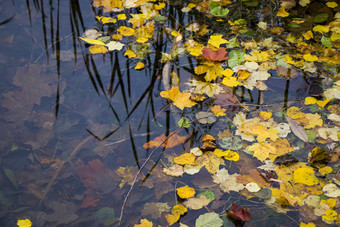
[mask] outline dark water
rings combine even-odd
[[[0,63],[1,79],[0,122],[1,128],[0,153],[0,226],[15,226],[18,219],[29,218],[37,226],[104,226],[103,218],[98,218],[98,211],[104,207],[114,209],[115,215],[109,217],[114,221],[105,223],[109,226],[117,224],[124,197],[129,189],[127,184],[121,186],[123,177],[115,171],[120,167],[132,168],[130,180],[151,151],[143,148],[143,144],[163,133],[168,134],[177,128],[174,114],[168,109],[161,111],[168,103],[158,95],[164,89],[161,80],[162,68],[160,51],[172,45],[163,41],[160,31],[159,40],[153,46],[154,51],[146,61],[146,70],[138,71],[132,69],[136,62],[127,59],[119,51],[103,55],[91,55],[85,46],[78,38],[88,28],[108,29],[98,25],[94,17],[99,14],[88,1],[65,0],[61,1],[34,0],[18,1],[1,1],[0,22]],[[141,211],[145,204],[154,202],[169,203],[170,207],[175,205],[175,184],[182,184],[174,179],[159,179],[151,173],[161,171],[161,159],[166,159],[166,152],[180,154],[198,142],[202,135],[211,129],[193,127],[179,133],[188,138],[185,144],[169,150],[165,152],[161,150],[156,153],[144,172],[144,182],[140,181],[133,191],[126,205],[123,226],[130,226],[138,222],[142,218]],[[285,108],[285,102],[306,97],[311,83],[300,77],[288,82],[275,76],[267,83],[271,89],[262,101],[258,92],[236,91],[249,104],[275,103],[281,108]],[[252,226],[260,226],[263,222],[268,226],[274,226],[280,220],[289,226],[293,218],[289,216],[279,216],[264,209],[264,204],[259,201],[251,201],[248,205],[259,209]],[[183,79],[192,77],[193,63],[189,58],[184,58],[177,62],[178,73]],[[200,212],[195,211],[182,218],[190,226]],[[180,181],[203,181],[198,176],[192,178],[184,178]],[[239,195],[224,198],[230,202],[239,200]],[[122,175],[129,176],[128,171]]]

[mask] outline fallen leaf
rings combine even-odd
[[[177,164],[173,164],[173,165],[169,167],[163,168],[163,172],[168,175],[170,176],[177,177],[182,176],[184,173],[183,166]]]
[[[207,196],[202,195],[198,198],[192,197],[188,199],[186,200],[188,201],[183,202],[183,206],[184,205],[189,208],[193,210],[197,210],[202,208],[207,205],[212,201],[206,197]]]
[[[108,52],[108,50],[105,46],[99,45],[94,45],[89,47],[89,51],[91,54],[95,54],[106,53]]]
[[[185,136],[183,137],[180,136],[176,134],[173,135],[166,140],[167,137],[166,137],[164,133],[162,135],[155,138],[155,139],[148,142],[143,145],[143,147],[147,149],[149,148],[153,148],[157,147],[161,144],[162,144],[161,147],[169,148],[173,148],[174,147],[185,142],[186,138]]]
[[[202,51],[203,51],[202,58],[203,56],[206,60],[215,61],[224,61],[228,59],[230,57],[226,56],[227,52],[225,49],[226,48],[219,48],[219,49],[215,51],[209,48],[205,47],[204,47]]]
[[[231,216],[237,220],[244,221],[244,222],[251,221],[250,210],[249,211],[246,207],[241,208],[237,206],[239,205],[232,203],[232,209],[231,211],[227,210],[227,214]]]
[[[191,153],[185,153],[181,155],[174,158],[173,162],[180,165],[184,165],[186,164],[191,165],[195,165],[195,162],[196,156]]]
[[[85,38],[79,37],[80,39],[90,44],[96,45],[100,45],[105,46],[105,43],[102,41],[94,39]]]
[[[149,221],[146,219],[141,219],[140,222],[140,224],[135,224],[134,227],[153,227],[153,223]]]
[[[182,110],[186,107],[191,107],[197,103],[195,102],[194,102],[189,99],[191,95],[191,93],[181,93],[177,87],[172,87],[172,89],[167,91],[163,91],[160,93],[161,97],[166,98],[167,98],[173,101],[173,104]]]
[[[142,208],[142,215],[145,216],[151,215],[152,219],[156,219],[160,218],[162,213],[164,212],[168,212],[170,209],[170,208],[167,203],[147,203],[144,206],[143,210]]]
[[[126,45],[122,43],[117,41],[111,41],[105,45],[108,47],[109,51],[120,50]]]
[[[306,142],[308,142],[308,136],[304,128],[298,124],[298,122],[287,116],[286,115],[286,119],[291,129],[295,135],[303,141]]]
[[[186,199],[194,196],[196,192],[195,189],[190,187],[186,185],[186,186],[181,187],[176,189],[177,193],[178,196],[183,199]]]

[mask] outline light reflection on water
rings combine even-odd
[[[149,153],[143,147],[144,143],[163,133],[168,134],[177,128],[171,112],[167,110],[155,118],[158,113],[167,103],[159,97],[159,92],[163,89],[161,81],[162,67],[160,63],[160,49],[154,52],[147,61],[146,70],[139,72],[132,69],[133,62],[129,61],[118,52],[104,55],[91,56],[78,39],[86,28],[96,27],[94,10],[89,3],[74,1],[27,1],[16,2],[15,6],[5,4],[2,10],[4,21],[10,20],[0,26],[1,47],[0,64],[2,74],[1,97],[1,162],[2,172],[0,180],[1,226],[14,226],[18,218],[29,218],[38,226],[66,226],[71,222],[72,226],[83,225],[100,225],[100,221],[93,219],[95,213],[102,207],[113,207],[117,218],[122,204],[122,199],[128,189],[127,185],[120,189],[121,178],[114,172],[120,167],[130,166],[137,169]],[[162,198],[161,190],[168,192],[151,174],[143,183],[144,187],[136,186],[128,202],[125,213],[126,225],[137,223],[142,208],[147,202],[166,202],[175,203],[173,194],[167,193]],[[306,96],[305,91],[297,92],[301,84],[308,85],[300,77],[289,87],[283,87],[273,79],[273,92],[277,98],[273,102],[282,104],[287,101]],[[209,130],[198,127],[180,131],[190,139],[185,145],[177,147],[166,152],[180,154],[199,139],[201,135]],[[192,64],[184,58],[178,66],[184,81],[191,77]],[[160,157],[161,149],[154,158],[154,163],[148,163],[147,170],[161,168]],[[244,100],[250,103],[258,104],[259,96],[255,91],[245,95]],[[16,12],[14,16],[8,15],[7,7]],[[170,192],[172,184],[165,184]],[[182,181],[192,181],[183,177]],[[290,96],[285,98],[288,89]],[[68,214],[61,212],[66,209]],[[173,183],[177,181],[169,179]]]

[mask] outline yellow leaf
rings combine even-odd
[[[224,44],[229,43],[227,40],[222,38],[222,35],[211,35],[209,41],[208,39],[208,44],[210,44],[217,48],[219,48],[221,44]]]
[[[307,105],[309,105],[316,104],[317,100],[316,98],[312,97],[306,97],[305,100],[304,104]]]
[[[89,51],[91,54],[95,54],[106,53],[108,52],[108,50],[105,46],[99,45],[94,45],[89,47]]]
[[[333,222],[333,221],[337,220],[337,215],[338,215],[336,211],[334,210],[328,209],[326,210],[324,215],[322,215],[322,220],[329,222]]]
[[[144,43],[148,41],[148,38],[142,37],[140,37],[135,41],[139,43]]]
[[[239,83],[241,82],[237,81],[237,78],[235,77],[227,77],[223,78],[223,79],[221,83],[227,86],[228,87],[235,87],[241,84]]]
[[[251,133],[257,135],[257,138],[258,142],[263,142],[268,138],[269,138],[274,141],[278,138],[279,131],[276,129],[271,128],[267,129],[267,127],[260,124],[257,125],[251,129]]]
[[[308,31],[304,33],[302,33],[303,37],[307,40],[308,40],[313,38],[313,34],[311,30]]]
[[[117,17],[118,20],[123,20],[127,19],[126,15],[124,14],[118,14]]]
[[[173,30],[170,34],[175,37],[179,37],[177,36],[181,35],[180,31],[177,31]]]
[[[236,152],[229,150],[223,151],[219,149],[215,149],[214,151],[214,155],[216,155],[218,157],[223,157],[227,160],[234,161],[238,161],[239,159],[239,154]]]
[[[126,36],[131,36],[135,34],[135,30],[132,28],[124,26],[120,26],[117,30],[121,35]]]
[[[339,40],[340,40],[340,34],[333,32],[330,38],[332,42]]]
[[[259,113],[259,118],[264,121],[270,119],[272,116],[272,112],[268,112],[262,111]]]
[[[153,223],[149,221],[146,219],[141,219],[140,224],[135,224],[134,227],[153,227]]]
[[[124,56],[127,56],[128,58],[132,58],[136,57],[136,54],[131,50],[127,50],[124,54]]]
[[[155,4],[154,3],[154,8],[157,10],[163,9],[166,5],[166,4],[162,2],[163,3]]]
[[[106,45],[110,51],[117,50],[121,50],[125,44],[122,43],[117,41],[110,41],[110,42],[106,44]]]
[[[314,32],[325,33],[329,32],[329,26],[318,25],[314,27],[313,26],[313,30]]]
[[[167,214],[166,213],[165,218],[167,221],[169,225],[170,226],[174,224],[179,220],[180,216],[181,215],[176,214],[172,215],[174,214]]]
[[[179,205],[176,205],[172,208],[171,213],[173,214],[166,214],[165,217],[169,225],[170,226],[177,222],[179,220],[180,216],[181,215],[185,214],[187,212],[187,208],[181,204],[177,204]]]
[[[226,77],[231,77],[234,73],[234,71],[232,69],[228,68],[226,68],[223,72],[222,70],[222,75]]]
[[[203,155],[199,156],[196,161],[196,166],[201,167],[205,167],[209,173],[214,174],[219,170],[219,166],[222,165],[224,165],[224,161],[223,159],[218,157],[211,152],[208,152]]]
[[[310,186],[315,185],[319,183],[319,181],[316,177],[314,171],[312,167],[307,167],[309,166],[305,167],[299,168],[294,171],[294,182],[297,183],[301,183]]]
[[[138,62],[135,67],[136,70],[139,70],[145,68],[145,64],[141,62]]]
[[[316,227],[314,223],[311,222],[306,224],[307,223],[301,222],[300,225],[300,227]]]
[[[188,187],[187,185],[176,189],[177,193],[178,196],[183,199],[186,199],[194,196],[195,194],[196,193],[194,188]]]
[[[94,0],[92,4],[95,7],[99,7],[103,6],[103,9],[104,13],[112,11],[115,8],[122,8],[123,4],[123,1],[121,0]]]
[[[257,158],[259,160],[263,162],[268,158],[269,158],[269,155],[273,153],[274,154],[276,153],[276,149],[272,145],[268,143],[263,142],[261,143],[256,143],[248,147],[248,151],[252,151],[254,152],[253,156]]]
[[[305,7],[309,4],[311,0],[299,0],[299,4],[304,7]]]
[[[246,80],[251,74],[249,71],[245,70],[239,70],[237,73],[238,78],[241,80]]]
[[[105,43],[99,40],[92,39],[79,37],[80,39],[90,44],[99,45],[105,46]]]
[[[112,37],[114,40],[122,40],[123,36],[120,34],[113,34]]]
[[[181,155],[176,157],[173,159],[174,163],[182,165],[188,164],[189,165],[195,165],[195,162],[196,156],[191,153],[185,153]]]
[[[318,170],[320,174],[324,176],[325,175],[331,173],[333,171],[332,167],[328,166],[324,166],[326,167],[323,167]]]
[[[334,206],[335,208],[336,202],[336,200],[332,198],[330,198],[326,200],[321,200],[320,203],[321,205],[321,203],[326,204],[331,210]]]
[[[308,54],[303,55],[303,57],[305,61],[309,61],[313,62],[318,60],[318,57],[315,55],[311,55],[310,53]]]
[[[111,17],[106,17],[102,16],[98,17],[100,16],[96,16],[96,19],[100,20],[103,24],[114,23],[118,22],[117,21],[117,20]]]
[[[18,220],[17,223],[18,227],[31,227],[32,226],[32,222],[28,219],[24,219],[22,220]]]
[[[326,5],[330,8],[335,8],[339,5],[335,2],[327,2]]]
[[[317,127],[315,126],[320,126],[320,128],[323,124],[323,121],[321,117],[318,113],[313,114],[309,113],[307,113],[306,115],[305,113],[305,118],[308,119],[308,124],[304,125],[304,128],[307,129],[311,129]]]
[[[191,107],[197,103],[195,102],[194,102],[189,99],[191,95],[191,93],[181,93],[177,87],[172,87],[172,89],[171,90],[163,91],[160,93],[161,97],[166,98],[167,98],[173,101],[173,104],[182,110],[186,107]]]
[[[250,55],[246,54],[245,55],[245,60],[248,61],[262,62],[267,61],[270,59],[270,52],[266,51],[258,52],[260,51],[254,50],[250,52]]]
[[[301,112],[299,108],[294,106],[292,107],[290,107],[287,111],[287,116],[288,116],[293,119],[297,119],[306,117],[305,116],[305,113]]]
[[[285,8],[281,7],[277,13],[276,16],[281,17],[288,17],[289,15],[289,13],[285,11]]]
[[[219,117],[220,116],[224,116],[226,115],[225,111],[227,110],[223,108],[222,109],[220,105],[215,105],[212,107],[210,107],[211,111],[215,114],[215,116]]]

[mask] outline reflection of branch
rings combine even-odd
[[[151,152],[148,157],[144,162],[143,164],[138,171],[135,176],[132,184],[126,196],[125,197],[121,210],[121,212],[119,220],[119,227],[121,224],[127,200],[133,189],[137,179],[139,175],[151,158],[152,156],[155,152],[159,148],[171,137],[179,132],[179,131],[183,128],[179,127],[167,137],[164,141],[151,151]]]

